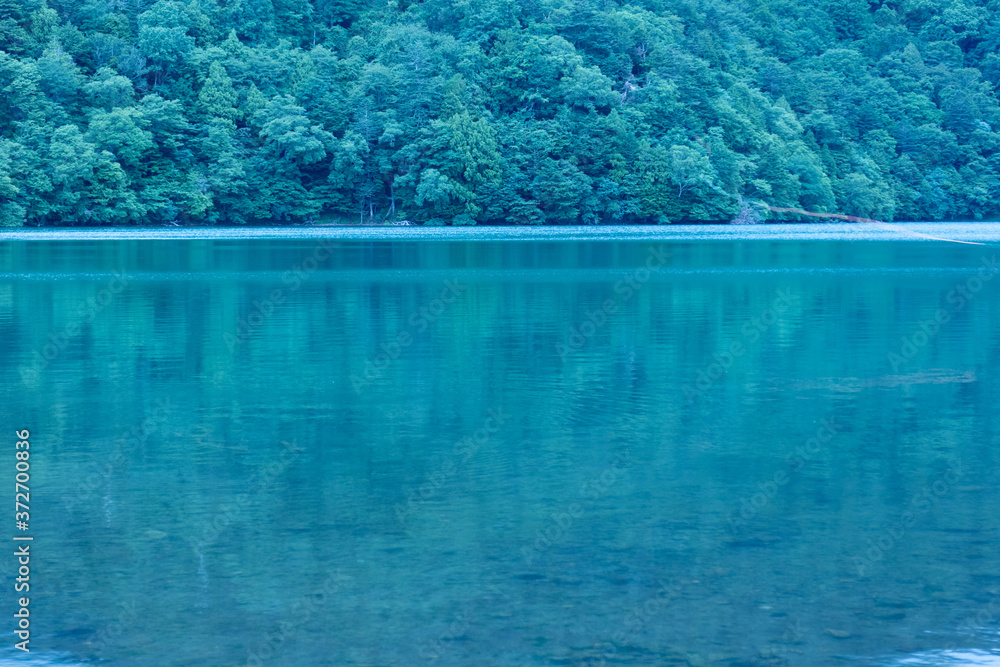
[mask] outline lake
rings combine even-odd
[[[753,227],[6,231],[0,234],[0,350],[9,493],[13,497],[15,429],[31,433],[31,654],[20,652],[9,620],[0,664],[223,665],[887,665],[1000,664],[1000,377],[999,225],[798,225]],[[3,609],[15,613],[17,560],[12,541],[4,559]]]

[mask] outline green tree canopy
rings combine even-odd
[[[992,0],[916,0],[888,5],[859,0],[782,0],[768,4],[703,0],[668,3],[658,0],[397,1],[378,3],[307,0],[156,0],[126,1],[0,0],[0,224],[108,224],[168,221],[186,224],[260,224],[324,219],[372,223],[399,220],[454,224],[600,224],[730,220],[748,211],[779,220],[801,219],[796,214],[767,212],[773,207],[894,219],[980,219],[1000,216],[1000,19]]]

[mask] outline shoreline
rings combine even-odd
[[[347,241],[467,241],[489,242],[510,241],[677,241],[904,241],[981,243],[1000,242],[1000,222],[910,222],[906,223],[789,223],[758,225],[570,226],[473,226],[467,227],[377,226],[183,227],[95,227],[12,228],[0,229],[0,241],[183,240],[290,240],[333,239]]]

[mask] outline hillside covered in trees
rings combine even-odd
[[[1000,2],[996,0],[640,0],[370,0],[0,0],[0,225],[264,224],[327,221],[375,223],[405,219],[426,224],[578,224],[663,223],[771,216],[758,203],[895,220],[1000,218]]]

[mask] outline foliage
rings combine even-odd
[[[390,218],[432,224],[610,224],[774,218],[763,205],[886,219],[980,219],[1000,216],[1000,55],[1000,22],[994,0],[940,0],[889,4],[860,0],[773,0],[497,1],[395,0],[383,3],[300,0],[81,2],[0,0],[0,225],[241,224],[296,223],[325,218],[377,223]]]

